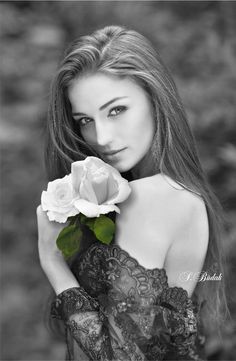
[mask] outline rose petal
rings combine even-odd
[[[92,186],[96,195],[96,196],[98,203],[98,204],[102,204],[105,202],[106,202],[108,195],[107,196],[108,190],[108,180],[109,174],[106,174],[101,172],[97,172],[93,174],[92,181]]]
[[[127,180],[122,177],[120,173],[116,169],[97,157],[89,156],[84,161],[74,162],[71,167],[72,171],[72,181],[74,189],[77,191],[80,198],[74,201],[74,206],[82,213],[89,217],[97,217],[101,214],[108,213],[113,211],[120,212],[119,208],[114,204],[124,201],[129,196],[131,189]],[[77,187],[77,183],[81,183],[79,187]]]
[[[43,191],[41,195],[41,201],[42,209],[45,211],[49,210],[52,211],[63,214],[66,214],[72,210],[73,211],[73,206],[74,200],[77,198],[72,199],[71,202],[66,205],[63,206],[63,207],[55,202],[52,198],[50,193],[48,194],[47,192]]]
[[[82,213],[86,216],[90,218],[95,217],[97,217],[99,214],[99,206],[96,204],[90,202],[84,199],[79,199],[74,202],[74,206]]]
[[[108,192],[107,201],[108,201],[115,198],[118,194],[119,190],[119,185],[117,181],[113,175],[114,174],[109,174],[108,183],[108,190],[107,194]]]
[[[97,157],[91,156],[90,156],[85,159],[85,163],[86,167],[92,169],[90,170],[95,170],[99,168],[104,167],[104,164],[106,164],[104,161]]]
[[[110,205],[104,204],[106,205],[99,205],[99,214],[104,214],[115,211],[118,213],[120,213],[120,209],[115,205]]]
[[[81,182],[84,172],[85,172],[84,161],[76,161],[71,164],[71,175],[73,190],[74,188],[75,192],[79,192]]]
[[[81,198],[93,203],[98,204],[97,198],[92,186],[90,173],[88,169],[87,169],[85,174],[81,182],[80,188],[80,192],[79,193]]]
[[[131,188],[129,185],[127,180],[123,179],[122,180],[119,184],[119,186],[118,193],[112,198],[105,203],[109,204],[113,204],[120,203],[127,199],[131,192]]]
[[[62,178],[54,179],[56,180],[48,182],[47,191],[49,192],[53,192],[55,188],[58,184],[66,184],[70,185],[71,183],[71,175],[69,174],[70,175],[66,175]]]
[[[64,213],[49,210],[47,213],[49,220],[54,220],[60,223],[65,223],[68,218],[69,217],[74,216],[78,214],[80,214],[79,213],[78,209],[77,209],[73,207],[73,208],[68,211],[69,212],[62,214]]]
[[[50,221],[55,221],[61,223],[66,223],[67,219],[67,216],[63,215],[59,213],[49,211],[48,210],[47,215]]]

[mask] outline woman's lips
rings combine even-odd
[[[119,153],[125,149],[127,148],[123,148],[119,150],[109,151],[111,152],[102,153],[106,156],[111,156],[116,154]]]
[[[105,158],[110,159],[116,158],[120,156],[120,153],[126,149],[127,148],[123,148],[123,149],[116,151],[107,153],[103,153],[105,157]]]

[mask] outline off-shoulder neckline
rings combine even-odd
[[[119,245],[115,243],[111,242],[110,244],[105,244],[98,241],[96,241],[90,245],[87,249],[86,252],[90,250],[94,247],[104,247],[111,250],[111,248],[117,248],[119,251],[124,253],[127,257],[128,258],[134,262],[136,267],[137,267],[145,273],[149,273],[153,274],[158,273],[163,273],[165,278],[166,278],[166,282],[168,286],[168,289],[174,289],[178,291],[184,292],[186,299],[188,299],[192,300],[196,297],[199,298],[195,295],[194,291],[191,296],[189,296],[187,290],[180,286],[169,286],[168,277],[166,270],[164,267],[160,268],[157,267],[153,268],[147,268],[141,265],[137,259],[135,257],[131,256],[129,252],[125,250]]]
[[[133,256],[131,256],[129,252],[123,249],[120,245],[113,243],[110,244],[105,246],[110,247],[117,248],[122,252],[131,260],[135,263],[136,267],[137,267],[145,273],[149,273],[153,274],[158,272],[159,273],[164,273],[164,277],[165,277],[168,288],[169,289],[175,290],[177,291],[185,294],[186,299],[193,301],[194,299],[197,300],[197,304],[198,302],[198,297],[195,293],[195,291],[194,290],[191,296],[189,296],[187,290],[180,286],[169,286],[168,276],[165,268],[164,267],[160,268],[157,267],[153,268],[147,268],[140,264],[138,260]],[[103,245],[105,244],[100,243]]]
[[[152,268],[148,268],[140,264],[140,262],[133,256],[127,251],[124,249],[119,245],[115,243],[112,243],[107,246],[117,247],[117,248],[121,251],[127,255],[129,259],[130,259],[136,263],[136,266],[140,267],[143,270],[147,272],[153,272],[160,271],[160,272],[164,271],[166,275],[166,271],[165,268],[156,267]]]
[[[96,241],[91,244],[86,249],[82,251],[82,253],[86,253],[90,251],[93,247],[104,247],[108,249],[115,248],[119,249],[119,251],[123,252],[127,257],[128,258],[134,262],[136,267],[138,267],[142,270],[146,272],[158,272],[156,271],[163,272],[163,270],[166,275],[167,276],[165,268],[156,267],[152,268],[148,268],[140,264],[140,262],[133,256],[119,245],[113,242],[112,242],[109,244],[101,243],[101,242],[96,240]]]

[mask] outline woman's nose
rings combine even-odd
[[[97,122],[96,125],[96,141],[99,146],[104,146],[108,144],[112,141],[112,131],[111,127],[108,123],[104,122]]]

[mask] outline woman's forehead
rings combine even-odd
[[[122,79],[118,77],[100,73],[83,76],[74,79],[68,89],[68,95],[70,100],[72,104],[75,103],[81,106],[86,103],[96,104],[100,107],[108,101],[113,98],[119,98],[124,97],[129,98],[140,97],[144,92],[142,88],[132,79],[127,77]]]
[[[104,89],[109,88],[113,88],[114,90],[118,87],[119,88],[127,88],[131,87],[133,88],[138,86],[138,82],[137,84],[131,77],[125,76],[127,77],[121,77],[116,75],[101,73],[103,72],[99,72],[95,73],[87,74],[79,76],[72,80],[70,85],[69,88],[74,89],[74,88],[81,89],[85,90],[86,88],[90,88],[95,85],[104,88]]]

